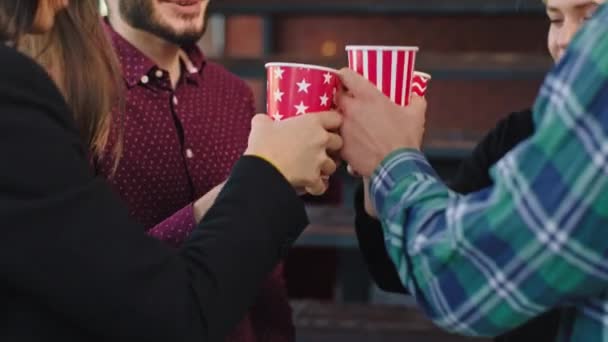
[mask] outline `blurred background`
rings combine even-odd
[[[546,37],[549,25],[542,0],[217,0],[212,0],[207,34],[200,44],[208,58],[223,65],[249,83],[256,97],[258,111],[263,112],[265,107],[265,62],[294,62],[323,65],[337,68],[347,65],[344,49],[346,44],[379,45],[412,45],[421,47],[415,68],[433,75],[427,97],[429,103],[425,152],[442,176],[448,179],[459,162],[497,121],[509,113],[531,107],[541,82],[552,63],[546,49]],[[286,280],[293,303],[299,341],[467,341],[438,332],[415,308],[410,298],[382,292],[373,285],[358,251],[353,229],[352,194],[358,182],[343,171],[333,179],[331,193],[320,199],[308,199],[312,224],[287,259]]]

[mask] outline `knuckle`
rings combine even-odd
[[[266,115],[264,114],[258,114],[254,116],[251,121],[252,123],[252,125],[262,125],[266,123]]]
[[[318,113],[314,115],[309,115],[310,119],[311,117],[310,121],[317,125],[321,125],[322,124],[323,116],[326,114],[322,113]]]
[[[303,180],[308,184],[314,182],[315,178],[315,177],[312,172],[308,172],[303,176]]]
[[[316,184],[318,180],[317,177],[312,176],[308,176],[310,177],[307,177],[306,182],[308,184]]]
[[[322,144],[327,145],[330,141],[331,137],[331,133],[328,132],[324,130],[323,129],[320,133],[320,140]]]
[[[331,174],[335,173],[335,172],[337,169],[337,167],[335,163],[330,163],[332,164],[328,164],[328,166],[326,170],[325,169],[326,173]]]
[[[344,140],[343,139],[340,135],[336,134],[334,134],[335,143],[336,145],[336,149],[340,149],[342,148],[344,144]]]

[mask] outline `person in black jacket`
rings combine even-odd
[[[531,109],[519,112],[512,113],[497,124],[474,149],[471,155],[462,162],[454,176],[449,180],[448,184],[452,190],[464,194],[475,192],[490,186],[493,184],[488,171],[493,165],[521,142],[531,136],[534,131]],[[363,186],[356,191],[355,202],[356,213],[355,224],[360,247],[373,278],[380,288],[390,292],[407,293],[384,247],[384,237],[381,224],[367,213],[373,213],[373,209],[365,197]],[[556,62],[563,56],[571,40],[584,22],[592,16],[601,1],[593,0],[546,0],[548,18],[551,22],[547,40],[549,52]],[[558,331],[560,312],[555,310],[541,316],[510,332],[496,338],[496,342],[543,341],[555,341]]]
[[[89,167],[88,153],[65,101],[45,70],[15,49],[24,33],[48,31],[52,27],[55,14],[67,4],[67,0],[12,0],[0,1],[0,56],[0,227],[0,341],[219,341],[239,320],[253,301],[258,287],[307,224],[304,206],[293,187],[307,188],[320,193],[324,188],[323,176],[332,173],[336,166],[326,152],[341,149],[341,137],[328,132],[339,128],[341,119],[338,113],[324,113],[276,123],[261,115],[255,117],[247,151],[235,167],[225,187],[191,238],[177,251],[143,234],[143,229],[129,218],[127,211],[103,180],[95,178]],[[93,72],[89,70],[68,70],[72,72]]]

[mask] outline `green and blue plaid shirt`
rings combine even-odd
[[[372,198],[384,227],[387,249],[401,279],[428,315],[442,328],[467,335],[494,336],[510,330],[553,307],[562,308],[564,313],[559,341],[608,341],[608,6],[603,6],[573,41],[567,54],[546,79],[534,109],[536,133],[512,151],[491,169],[494,187],[466,196],[453,193],[443,184],[422,154],[412,150],[399,150],[387,157],[375,172],[370,187]]]

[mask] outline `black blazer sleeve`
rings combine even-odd
[[[533,132],[532,112],[528,110],[511,114],[497,125],[476,147],[471,156],[461,163],[455,176],[449,184],[452,189],[460,193],[467,193],[480,190],[492,184],[489,174],[489,169],[520,142],[529,137]],[[364,209],[363,189],[361,185],[356,192],[355,201],[355,209],[356,213],[355,226],[360,248],[373,279],[381,289],[391,292],[407,293],[389,256],[384,245],[384,237],[381,223],[367,214]]]
[[[258,287],[285,251],[307,224],[303,203],[285,180],[271,165],[257,158],[245,157],[238,162],[225,188],[190,240],[178,252],[143,234],[143,229],[132,221],[124,207],[102,180],[93,177],[77,131],[61,96],[43,70],[27,58],[6,47],[0,47],[0,222],[0,281],[3,286],[37,301],[55,317],[60,317],[76,329],[109,341],[219,341],[238,321],[253,301]]]

